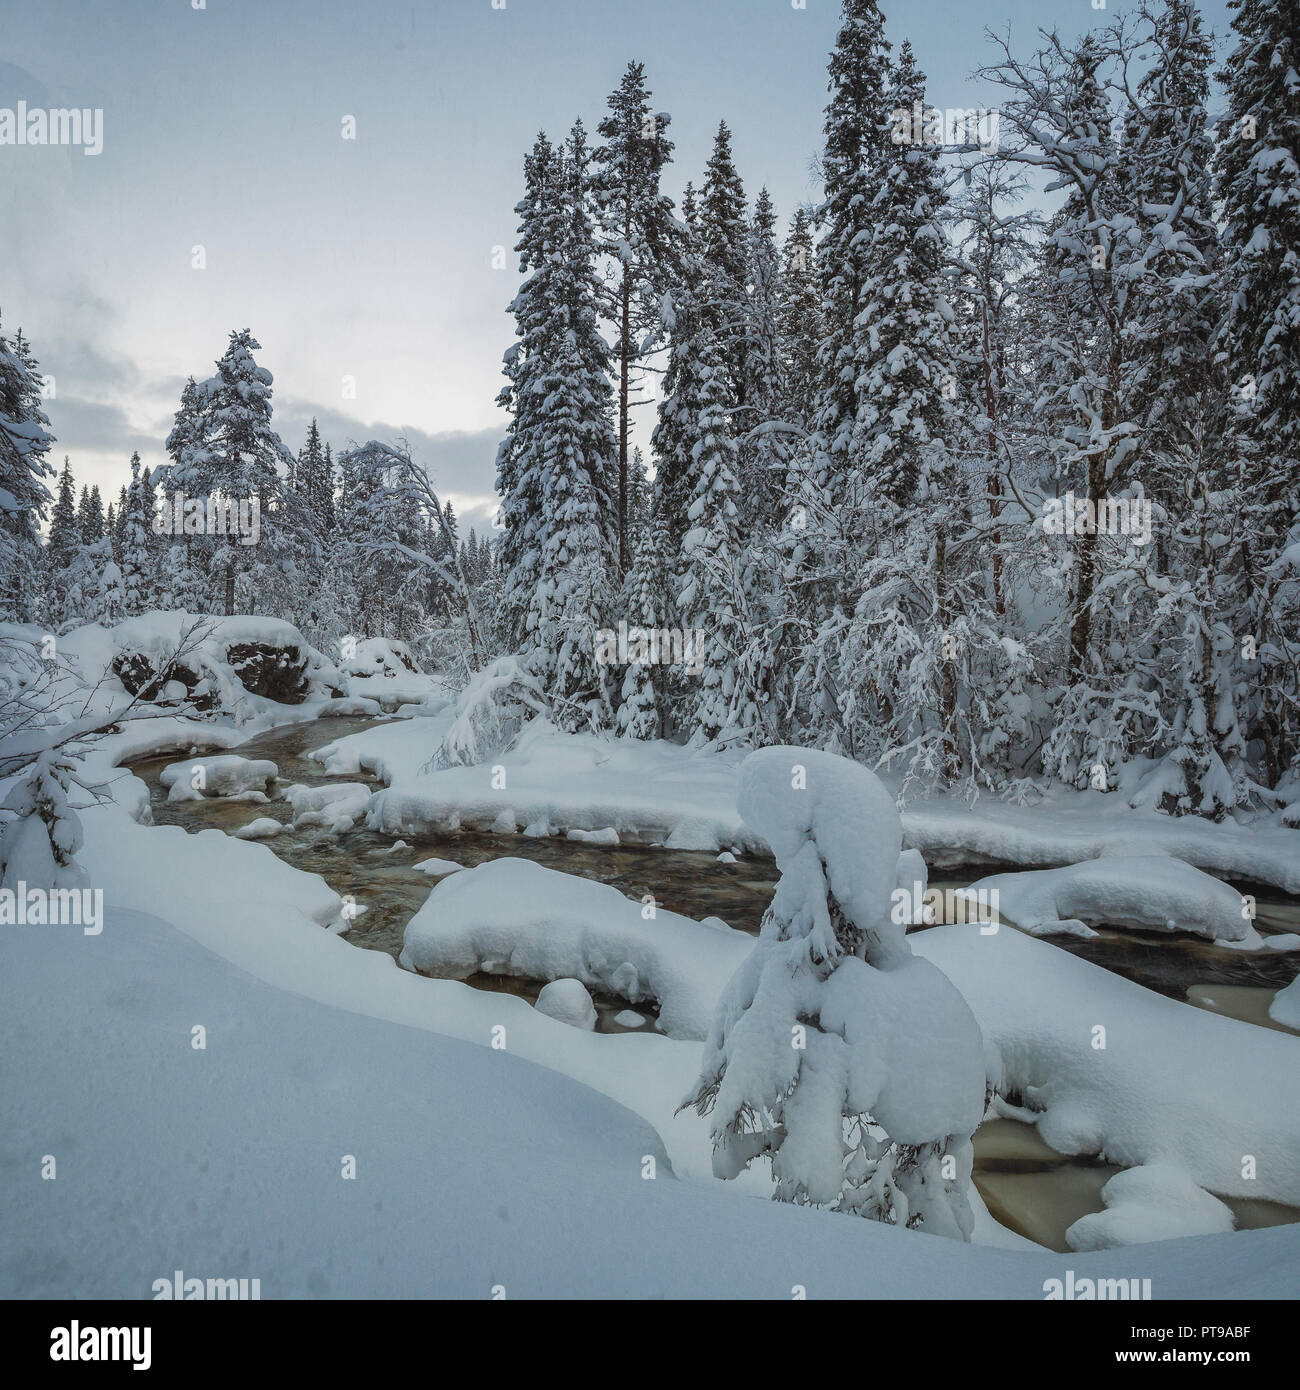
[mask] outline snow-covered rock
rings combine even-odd
[[[1073,1223],[1066,1231],[1066,1240],[1072,1250],[1088,1251],[1117,1246],[1228,1232],[1234,1230],[1234,1217],[1229,1207],[1196,1184],[1178,1164],[1167,1161],[1158,1161],[1126,1170],[1113,1176],[1100,1191],[1106,1210],[1086,1215]]]
[[[270,817],[260,817],[233,832],[236,839],[245,840],[263,840],[273,838],[281,833],[282,827],[280,822]]]
[[[419,669],[407,644],[393,639],[378,637],[346,642],[344,652],[337,665],[348,675],[358,677],[382,677],[390,679],[419,673]]]
[[[539,993],[535,1005],[538,1011],[560,1022],[589,1031],[594,1029],[597,1021],[597,1012],[588,990],[578,979],[563,978],[546,984]]]
[[[465,866],[455,861],[433,857],[421,861],[415,864],[413,868],[432,877],[440,877],[463,870]]]
[[[321,701],[343,696],[347,678],[289,623],[267,617],[194,615],[178,611],[151,611],[118,625],[112,632],[112,670],[130,693],[156,699],[179,684],[197,709],[222,711],[242,723],[253,719],[265,705],[298,705],[313,699]]]
[[[661,909],[651,909],[598,882],[552,870],[526,860],[503,857],[440,880],[406,928],[400,962],[405,968],[440,978],[463,979],[480,971],[551,981],[570,977],[636,1004],[654,1000],[660,1007],[660,1027],[668,1036],[699,1039],[705,1037],[720,988],[754,944],[751,936],[721,925],[709,926]]]
[[[372,793],[366,786],[354,783],[334,783],[317,786],[294,784],[284,790],[283,797],[293,808],[294,824],[302,826],[325,825],[334,833],[342,833],[352,828],[365,812]]]
[[[973,895],[996,893],[999,917],[1034,935],[1045,935],[1101,925],[1196,934],[1212,940],[1246,944],[1259,942],[1243,896],[1230,886],[1177,858],[1105,856],[1063,868],[993,875],[976,881],[968,891]]]
[[[224,754],[204,757],[168,764],[159,775],[160,784],[168,790],[168,801],[202,800],[206,797],[233,799],[266,800],[266,793],[279,773],[274,761],[262,759],[249,759],[235,754]]]

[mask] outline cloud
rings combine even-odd
[[[429,432],[414,426],[376,422],[364,423],[334,409],[290,399],[276,399],[273,422],[282,439],[295,455],[305,440],[311,420],[315,417],[323,439],[331,444],[336,456],[351,442],[362,443],[374,438],[389,444],[405,437],[413,458],[427,470],[438,492],[471,500],[480,510],[495,506],[495,476],[496,452],[503,430]]]

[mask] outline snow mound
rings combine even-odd
[[[340,659],[339,666],[347,675],[364,678],[379,677],[392,678],[419,673],[419,669],[407,645],[403,642],[386,638],[369,638],[348,645],[348,652]]]
[[[1065,931],[1091,935],[1078,929],[1101,925],[1193,933],[1211,940],[1254,945],[1260,943],[1241,894],[1230,886],[1181,860],[1160,856],[1134,858],[1107,856],[1063,868],[1002,874],[979,879],[968,892],[996,894],[1000,918],[1035,936]]]
[[[455,861],[435,857],[419,861],[413,868],[430,876],[439,877],[463,870],[465,866]]]
[[[260,817],[233,832],[236,839],[247,840],[261,840],[273,838],[281,832],[282,827],[280,822],[270,817]]]
[[[248,759],[234,754],[224,754],[170,763],[160,773],[160,784],[168,790],[168,802],[202,800],[207,796],[214,798],[266,800],[266,792],[279,773],[274,761]]]
[[[294,824],[300,826],[323,825],[328,827],[332,833],[342,833],[352,828],[364,814],[371,795],[367,787],[354,783],[338,783],[311,787],[301,784],[295,784],[284,790],[284,798],[293,808]]]
[[[538,1011],[560,1022],[589,1031],[594,1030],[597,1018],[595,1006],[585,986],[578,979],[564,978],[547,983],[539,993],[535,1006]]]
[[[597,845],[616,846],[620,843],[618,831],[613,827],[606,827],[601,829],[590,831],[579,829],[568,830],[566,838],[572,841]]]
[[[1072,1250],[1091,1251],[1115,1246],[1229,1232],[1234,1229],[1234,1215],[1226,1205],[1197,1185],[1184,1169],[1171,1162],[1161,1161],[1134,1167],[1112,1177],[1100,1191],[1107,1210],[1082,1217],[1066,1230],[1066,1240]]]
[[[404,968],[439,978],[464,979],[479,971],[550,981],[572,978],[636,1004],[653,1001],[660,1005],[660,1028],[671,1037],[701,1039],[707,1034],[714,1005],[723,984],[753,947],[752,937],[724,926],[704,927],[693,920],[631,901],[610,886],[543,867],[527,860],[503,858],[454,874],[438,883],[406,928],[400,962]]]

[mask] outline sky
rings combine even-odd
[[[72,147],[0,146],[0,325],[24,329],[54,390],[46,405],[57,442],[50,457],[113,499],[136,449],[147,466],[167,461],[163,445],[186,376],[209,377],[232,329],[251,327],[275,380],[275,428],[296,453],[313,415],[336,451],[352,440],[405,438],[465,520],[483,525],[491,513],[495,450],[506,420],[494,403],[514,325],[506,310],[518,286],[514,206],[520,197],[522,158],[540,128],[560,139],[579,114],[592,133],[629,59],[644,62],[656,109],[671,113],[675,155],[664,188],[675,200],[688,178],[699,183],[720,118],[731,126],[736,163],[750,198],[766,183],[782,218],[818,194],[813,172],[826,100],[826,62],[838,25],[840,0],[725,0],[75,0],[0,0],[0,106],[102,108],[102,153]],[[1111,21],[1124,4],[1095,8],[1092,0],[916,0],[882,5],[893,44],[910,37],[936,107],[977,107],[995,100],[969,73],[992,55],[983,31],[1010,29],[1014,44],[1029,49],[1040,25],[1071,34]],[[1204,21],[1221,37],[1228,33],[1224,0],[1205,0]],[[653,420],[643,408],[637,433],[644,439]]]

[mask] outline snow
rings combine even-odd
[[[540,991],[534,1006],[541,1013],[571,1026],[589,1031],[595,1028],[597,1013],[590,995],[584,985],[578,979],[564,978],[547,983]]]
[[[461,979],[482,971],[548,981],[572,978],[636,1004],[654,1001],[660,1008],[659,1027],[670,1037],[700,1039],[707,1035],[713,1006],[722,985],[753,945],[752,937],[719,924],[709,927],[657,907],[652,920],[643,916],[647,909],[605,884],[552,870],[526,860],[502,857],[439,881],[406,928],[400,962],[404,968],[440,978]]]
[[[455,861],[433,857],[420,861],[413,866],[415,870],[423,872],[430,876],[439,877],[463,870],[465,866]]]
[[[237,799],[254,792],[264,801],[266,791],[279,774],[275,762],[230,754],[202,758],[168,764],[160,773],[159,780],[162,786],[169,789],[168,801],[202,800],[206,797]]]
[[[1234,1217],[1229,1207],[1196,1185],[1181,1168],[1165,1160],[1128,1169],[1112,1177],[1100,1191],[1107,1210],[1087,1215],[1072,1223],[1065,1235],[1072,1250],[1098,1250],[1116,1246],[1174,1239],[1183,1236],[1213,1235],[1234,1230]]]
[[[1300,974],[1295,980],[1275,995],[1269,1006],[1269,1016],[1277,1022],[1294,1029],[1300,1030]]]
[[[1059,949],[1009,928],[985,937],[973,926],[947,926],[914,933],[906,939],[918,957],[946,975],[974,1013],[985,1045],[966,1040],[962,1047],[1006,1094],[1022,1098],[1045,1141],[1060,1153],[1097,1154],[1127,1167],[1166,1158],[1179,1162],[1199,1185],[1227,1195],[1267,1197],[1300,1206],[1300,1044],[1291,1037],[1218,1016],[1161,996]],[[640,905],[609,887],[522,861],[496,860],[442,882],[407,928],[404,965],[460,979],[483,968],[544,980],[573,977],[636,1003],[655,998],[662,1008],[660,1024],[670,1037],[699,1038],[707,1032],[715,1007],[732,976],[753,954],[753,937],[662,911],[645,920]],[[941,1073],[951,1068],[957,1045],[940,1010],[917,1043]],[[891,1018],[908,1018],[910,979],[893,1003],[868,995]],[[1242,1134],[1259,1160],[1257,1179],[1241,1178]]]
[[[262,817],[254,820],[234,831],[234,838],[242,840],[261,840],[273,838],[279,834],[282,828],[281,822],[269,817]]]
[[[371,828],[394,834],[433,833],[455,828],[489,829],[504,809],[530,835],[566,835],[569,830],[617,830],[622,843],[655,843],[674,849],[763,854],[771,851],[761,834],[742,823],[738,808],[738,771],[744,751],[689,748],[665,742],[561,734],[542,719],[527,724],[514,746],[479,764],[420,771],[438,747],[453,715],[448,708],[433,717],[362,730],[317,751],[333,772],[373,769],[388,786],[377,793],[367,818]],[[932,869],[982,862],[1040,868],[1074,864],[1100,857],[1168,857],[1225,877],[1270,884],[1300,894],[1300,832],[1262,821],[1212,823],[1196,816],[1176,818],[1126,806],[1114,795],[1058,788],[1030,807],[983,797],[971,807],[958,797],[913,801],[901,809],[904,846],[918,850]]]
[[[351,829],[364,813],[372,795],[368,787],[356,783],[334,783],[315,786],[295,784],[284,790],[283,797],[293,808],[294,824],[302,826],[323,825],[336,834]]]
[[[1181,861],[1166,857],[1121,857],[1110,855],[1076,865],[1055,869],[994,875],[976,881],[968,891],[977,898],[983,893],[998,904],[999,917],[1034,935],[1047,935],[1072,928],[1105,925],[1159,931],[1184,931],[1218,941],[1251,945],[1260,944],[1242,896],[1225,883]]]
[[[6,934],[0,984],[0,1050],[21,1061],[6,1084],[4,1152],[11,1176],[0,1187],[0,1225],[6,1233],[0,1297],[143,1299],[182,1262],[187,1274],[260,1277],[262,1298],[489,1297],[499,1284],[509,1298],[789,1298],[796,1283],[814,1297],[1041,1299],[1048,1278],[1113,1274],[1113,1257],[965,1247],[831,1214],[738,1198],[723,1188],[680,1179],[649,1124],[587,1087],[522,1058],[514,1046],[504,1052],[323,1002],[252,977],[150,913],[117,908],[97,939],[49,931]],[[1149,1276],[1160,1297],[1277,1298],[1294,1286],[1300,1232],[1283,1228],[1126,1251],[1125,1273]],[[664,1039],[596,1036],[558,1027],[517,1001],[507,1001],[581,1047],[672,1049]],[[374,957],[318,932],[323,955]],[[40,1182],[41,1155],[54,1150],[58,1180]],[[483,1042],[500,1000],[479,1001]],[[276,924],[249,899],[267,941],[277,940]],[[208,1028],[205,1050],[190,1046],[196,1021]],[[428,992],[433,982],[411,981],[389,966],[387,976]],[[343,1155],[356,1158],[356,1180],[341,1178]],[[454,1200],[412,1200],[416,1193],[454,1194]],[[657,1160],[654,1180],[643,1178],[645,1155]],[[557,1264],[560,1253],[577,1250],[583,1258]]]

